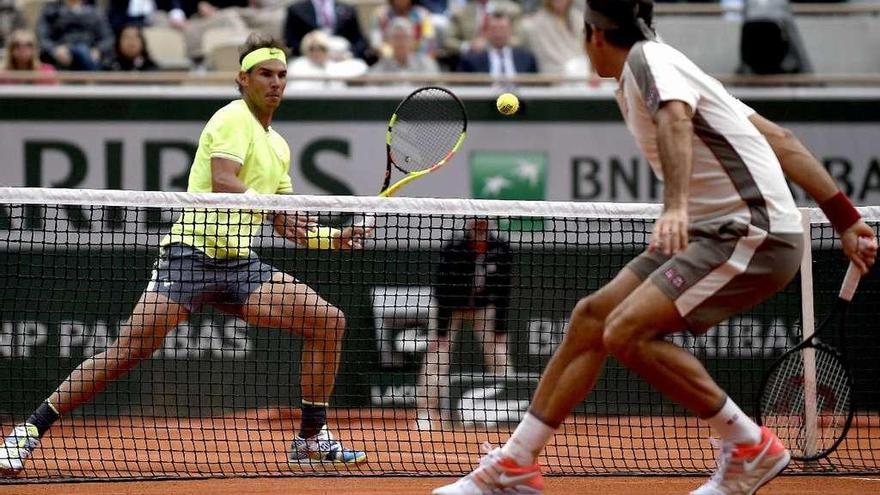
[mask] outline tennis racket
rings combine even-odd
[[[424,87],[414,91],[401,101],[390,118],[386,135],[387,162],[383,183],[378,196],[387,197],[396,194],[402,187],[443,167],[458,150],[466,138],[467,126],[467,116],[464,105],[456,95],[447,89],[439,87]],[[374,214],[366,214],[358,225],[369,229],[375,226],[376,219]],[[395,169],[407,175],[391,184],[392,174]]]
[[[757,417],[758,423],[772,429],[790,450],[794,460],[813,461],[826,457],[836,449],[846,436],[851,425],[854,412],[852,389],[853,383],[850,367],[841,352],[821,340],[819,336],[836,331],[842,336],[845,331],[846,319],[850,303],[861,277],[860,271],[854,264],[850,263],[834,307],[822,322],[815,333],[777,359],[765,374],[760,389]]]
[[[445,165],[458,150],[466,138],[467,126],[467,115],[463,104],[459,98],[449,90],[438,87],[423,87],[411,93],[398,105],[389,122],[386,138],[387,164],[383,184],[378,196],[385,197],[395,195],[404,185],[438,170]],[[405,173],[404,177],[391,184],[393,168]]]

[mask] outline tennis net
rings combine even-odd
[[[268,196],[13,188],[0,188],[0,422],[5,433],[22,421],[87,357],[100,356],[114,341],[152,278],[161,240],[183,211],[226,212],[215,219],[262,211],[318,216],[323,224],[345,226],[375,216],[377,227],[362,249],[316,250],[281,239],[268,223],[255,234],[253,246],[262,261],[297,278],[345,314],[346,329],[327,424],[345,446],[367,452],[367,462],[334,471],[288,462],[287,454],[299,424],[302,338],[284,330],[250,326],[221,299],[235,296],[227,285],[211,286],[207,304],[170,330],[132,371],[55,424],[15,481],[282,475],[460,474],[469,471],[479,458],[481,442],[503,443],[526,409],[544,366],[563,338],[566,321],[577,300],[602,286],[647,244],[658,205],[312,196]],[[709,429],[611,359],[590,398],[578,405],[545,452],[544,464],[549,474],[699,474],[715,468]],[[694,351],[726,391],[746,410],[752,411],[761,376],[773,358],[802,339],[801,277],[811,277],[817,320],[830,308],[847,265],[832,231],[819,211],[808,208],[813,265],[774,298],[696,338],[684,333],[671,340]],[[793,465],[791,472],[880,473],[880,392],[875,385],[880,369],[876,302],[880,281],[866,276],[854,300],[845,346],[855,370],[857,416],[848,437],[831,457],[814,463]],[[436,350],[443,332],[455,342],[449,354]],[[861,212],[877,229],[880,208],[868,207]],[[491,240],[484,244],[463,236],[482,236],[485,227]]]

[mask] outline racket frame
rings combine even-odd
[[[393,195],[404,186],[417,179],[436,171],[446,164],[459,149],[466,138],[468,119],[464,105],[458,96],[446,88],[435,86],[427,86],[415,90],[399,103],[390,119],[386,133],[386,148],[387,166],[382,188],[379,194],[380,197],[388,197]],[[392,146],[393,128],[398,118],[398,112],[414,95],[427,90],[439,90],[451,96],[458,104],[461,110],[463,123],[461,133],[452,148],[439,162],[426,169],[415,172],[408,172],[397,165],[392,158]],[[407,175],[392,184],[390,183],[393,167]]]
[[[778,368],[792,355],[807,351],[804,357],[805,403],[805,429],[815,432],[820,427],[816,409],[816,398],[815,352],[827,352],[839,361],[845,373],[847,384],[852,393],[853,387],[853,377],[849,362],[839,350],[821,340],[819,336],[833,326],[836,320],[839,333],[844,334],[850,303],[862,275],[854,264],[850,263],[843,281],[835,306],[818,327],[816,331],[808,336],[800,343],[777,358],[764,374],[758,392],[758,399],[755,404],[756,420],[759,425],[764,425],[764,414],[762,408],[764,394],[767,389],[770,379]],[[803,461],[815,461],[826,457],[835,451],[848,434],[854,417],[855,401],[851,392],[850,397],[850,407],[841,432],[831,446],[818,452],[815,451],[815,435],[812,441],[808,438],[804,456],[792,451],[792,459]],[[812,370],[806,369],[812,363]],[[811,394],[809,388],[811,384],[813,389]],[[809,353],[810,348],[817,350]],[[811,372],[813,376],[806,376]]]

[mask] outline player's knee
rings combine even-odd
[[[604,329],[602,333],[602,341],[606,350],[624,363],[637,354],[641,341],[638,337],[637,329],[638,325],[635,319],[628,312],[616,311],[611,313],[605,322]]]
[[[327,317],[330,318],[330,324],[329,326],[334,335],[337,340],[341,340],[344,335],[347,323],[345,315],[343,311],[339,309],[334,307],[332,317]]]
[[[597,300],[591,296],[583,299],[577,303],[572,313],[565,339],[570,344],[575,344],[586,349],[602,348],[602,331],[604,319],[604,313]]]
[[[343,338],[346,326],[346,318],[343,311],[333,306],[328,306],[318,325],[318,333],[321,339],[328,340],[337,341]]]

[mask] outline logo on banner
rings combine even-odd
[[[546,199],[547,165],[548,160],[546,153],[534,152],[476,151],[471,154],[470,163],[471,193],[474,198],[481,199],[526,200],[542,200]],[[512,218],[499,220],[499,227],[503,229],[524,230],[541,230],[544,222],[539,218]]]

